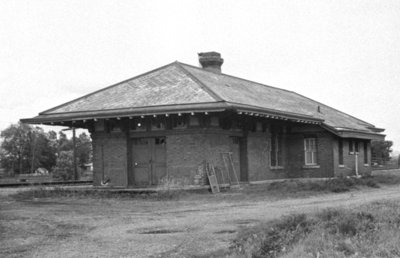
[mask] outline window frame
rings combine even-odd
[[[364,161],[364,165],[369,165],[368,149],[368,141],[364,141],[363,143],[363,147]]]
[[[344,166],[344,150],[343,139],[341,138],[339,138],[338,143],[338,160],[339,166]]]
[[[351,155],[355,155],[353,154],[359,153],[359,141],[355,139],[349,139],[349,154]]]
[[[272,169],[280,169],[284,168],[283,161],[283,137],[282,133],[278,132],[275,131],[271,133],[270,144],[270,157],[269,161],[271,170]],[[275,162],[275,164],[272,163],[273,159]]]
[[[304,165],[307,166],[317,166],[318,164],[318,142],[317,137],[313,136],[306,136],[304,139]],[[311,157],[311,162],[308,162],[308,157]],[[310,154],[311,154],[311,156],[307,155]]]

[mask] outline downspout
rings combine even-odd
[[[359,178],[360,176],[358,172],[358,152],[355,152],[355,169],[356,177]]]

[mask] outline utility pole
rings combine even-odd
[[[75,127],[72,127],[73,137],[73,157],[74,173],[74,180],[77,181],[78,179],[78,175],[76,158],[76,132]]]

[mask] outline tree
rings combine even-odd
[[[87,163],[91,162],[92,158],[92,146],[90,137],[85,133],[83,132],[77,137],[76,142],[76,155],[78,160],[77,161],[79,166],[82,166]]]
[[[46,133],[41,127],[34,127],[21,123],[17,123],[9,126],[9,127],[2,131],[0,135],[3,139],[1,146],[2,151],[0,155],[1,159],[1,163],[3,167],[9,170],[13,173],[33,173],[37,168],[42,167],[47,168],[45,169],[50,170],[56,165],[56,152],[51,139],[55,132]]]
[[[21,173],[25,171],[29,170],[30,164],[29,151],[30,153],[30,141],[29,132],[31,131],[31,127],[25,124],[19,123],[10,125],[9,127],[2,131],[0,135],[3,140],[1,144],[2,151],[1,162],[3,167],[10,170],[14,173]]]
[[[0,133],[0,135],[3,140],[1,144],[0,159],[1,165],[13,173],[33,173],[37,168],[42,167],[51,171],[56,166],[58,170],[62,169],[66,173],[74,170],[73,163],[73,156],[70,155],[74,148],[72,139],[68,139],[65,133],[61,131],[58,134],[54,131],[45,132],[41,127],[33,127],[26,124],[18,123],[11,125]],[[81,133],[76,139],[76,148],[77,164],[81,166],[87,163],[91,162],[92,154],[91,138],[85,133]],[[66,162],[70,158],[72,162]],[[70,166],[69,170],[66,166]]]
[[[392,148],[393,142],[391,141],[372,141],[371,146],[372,159],[379,164],[384,164],[385,162],[390,160],[390,154],[392,151],[391,146]]]
[[[65,133],[61,131],[60,130],[59,135],[57,142],[57,152],[59,155],[61,151],[68,151],[73,149],[73,144],[72,140],[68,139]]]
[[[57,158],[56,166],[55,167],[53,171],[53,176],[58,179],[65,180],[72,180],[74,176],[73,165],[73,152],[71,151],[61,151]]]

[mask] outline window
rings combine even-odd
[[[355,154],[355,152],[358,153],[359,151],[359,146],[358,141],[354,140],[351,140],[350,138],[349,143],[349,153],[351,154]]]
[[[317,165],[317,139],[315,138],[305,138],[304,141],[305,160],[305,165]]]
[[[338,143],[339,147],[338,145],[339,159],[339,165],[344,165],[343,154],[343,139],[340,138]]]
[[[112,132],[119,132],[121,131],[121,127],[120,127],[118,122],[116,121],[118,120],[110,119],[106,119],[105,122],[105,131],[109,133]]]
[[[282,167],[283,165],[282,160],[283,162],[282,153],[282,134],[277,133],[273,132],[271,135],[270,154],[270,166],[273,167]]]
[[[95,127],[95,132],[104,132],[105,130],[105,125],[104,120],[98,120],[100,121],[96,121],[94,125]]]
[[[136,118],[132,120],[131,119],[130,126],[130,130],[139,131],[146,131],[146,120],[143,118]]]
[[[351,155],[354,151],[353,145],[353,141],[351,140],[349,140],[349,152]]]
[[[174,116],[173,124],[173,128],[176,129],[183,129],[187,128],[187,121],[186,116],[184,113],[183,115],[179,115],[175,117]]]
[[[366,141],[364,141],[364,147],[363,145],[364,149],[364,152],[363,150],[364,156],[364,164],[369,164],[368,159],[368,142]]]
[[[195,115],[191,115],[189,118],[189,125],[193,127],[197,127],[200,126],[200,121],[199,117]]]
[[[165,130],[166,126],[166,119],[163,117],[153,117],[151,120],[151,130],[155,131],[158,130]]]

